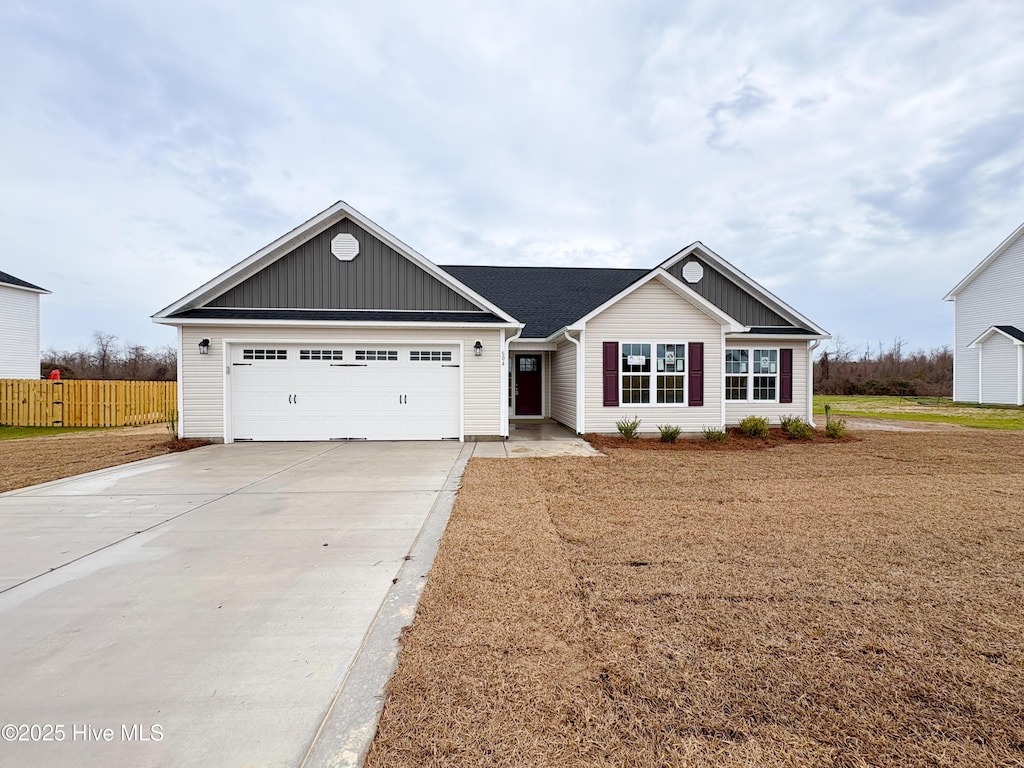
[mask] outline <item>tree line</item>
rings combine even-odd
[[[904,352],[904,342],[897,338],[888,348],[880,342],[875,350],[869,345],[857,355],[841,338],[837,337],[818,357],[814,364],[814,394],[839,395],[885,395],[947,397],[952,396],[953,376],[953,355],[949,345],[926,351],[921,350],[910,353]]]
[[[54,370],[59,370],[61,378],[74,379],[172,381],[177,379],[177,356],[175,347],[168,344],[151,349],[131,342],[120,342],[116,335],[95,331],[92,336],[91,346],[81,346],[77,351],[50,349],[42,351],[40,373],[43,378],[49,377]]]

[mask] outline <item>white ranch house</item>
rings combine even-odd
[[[657,424],[677,424],[687,432],[733,424],[753,413],[774,421],[790,413],[812,421],[812,350],[829,334],[698,241],[649,269],[586,269],[535,267],[438,266],[341,201],[157,313],[153,321],[178,328],[181,436],[235,440],[436,439],[502,439],[516,420],[553,419],[578,432],[614,432],[616,420],[637,415],[645,432],[655,432]]]

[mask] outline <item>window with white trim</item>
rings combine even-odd
[[[726,349],[725,368],[725,396],[727,401],[766,402],[776,402],[778,398],[779,364],[779,350],[758,348],[746,349]]]
[[[656,404],[686,405],[686,344],[667,342],[627,342],[620,344],[620,401],[621,405]]]

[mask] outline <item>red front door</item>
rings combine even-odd
[[[541,355],[516,355],[515,391],[515,416],[538,416],[542,415]]]

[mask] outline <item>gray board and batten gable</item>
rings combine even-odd
[[[690,255],[672,266],[668,271],[676,278],[729,315],[744,325],[758,328],[762,332],[774,327],[793,327],[793,323],[776,312],[716,269],[706,261],[694,255]],[[690,262],[698,262],[703,270],[703,277],[697,283],[690,283],[683,276],[683,267]]]
[[[650,271],[645,269],[545,267],[441,266],[443,270],[523,323],[522,338],[543,339],[562,328],[573,323],[613,297]]]
[[[462,312],[482,312],[480,308],[346,217],[300,245],[235,286],[203,304],[208,308],[243,309],[367,310]],[[342,233],[352,235],[359,243],[359,254],[352,261],[340,261],[331,252],[331,239]]]

